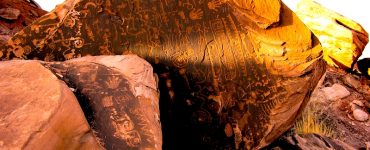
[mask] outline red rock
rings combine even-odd
[[[123,56],[110,56],[84,57],[60,63],[49,63],[50,67],[56,72],[62,76],[67,83],[76,90],[76,95],[79,95],[79,101],[87,106],[84,111],[91,115],[87,115],[93,128],[106,149],[130,149],[134,148],[143,149],[162,149],[162,135],[159,117],[159,94],[151,65],[149,63],[135,55],[125,55]]]
[[[354,119],[356,119],[358,121],[364,122],[368,120],[369,116],[366,112],[359,108],[353,110],[353,115]]]
[[[8,61],[4,62],[0,62],[0,90],[0,120],[0,149],[101,149],[93,135],[76,98],[67,86],[37,61]]]
[[[319,39],[322,45],[324,54],[323,55],[324,60],[330,65],[336,67],[346,70],[353,69],[353,66],[357,61],[369,40],[368,38],[368,34],[361,25],[350,19],[343,16],[324,7],[317,3],[312,0],[301,0],[297,7],[296,14]]]
[[[150,62],[158,75],[161,94],[164,143],[164,149],[198,149],[251,148],[258,149],[270,143],[291,127],[299,113],[305,106],[312,92],[325,70],[320,43],[307,27],[279,0],[248,0],[244,1],[220,0],[191,1],[184,3],[176,0],[156,1],[139,1],[131,2],[119,0],[88,0],[67,0],[52,11],[34,22],[30,27],[21,31],[0,48],[2,60],[18,58],[27,59],[39,59],[47,61],[58,60],[62,61],[89,55],[119,55],[127,53],[134,53]],[[96,88],[107,89],[102,80],[98,83],[84,84],[89,82],[71,75],[71,79],[86,89],[85,95]],[[234,136],[225,141],[224,127],[228,123],[233,124]],[[91,75],[95,74],[91,64],[86,64]],[[103,97],[95,93],[89,93],[96,97]],[[73,69],[77,73],[82,66]],[[88,73],[83,73],[89,78]]]
[[[0,17],[8,20],[14,20],[18,19],[18,18],[20,14],[20,10],[13,8],[1,8],[0,11]]]
[[[41,9],[42,8],[35,6],[38,5],[33,2],[34,1],[28,2],[25,0],[1,0],[0,3],[0,45],[4,44],[4,43],[16,33],[24,28],[38,18],[43,15],[47,12]]]
[[[336,100],[347,97],[348,96],[351,94],[345,87],[339,84],[334,84],[334,85],[330,87],[326,87],[320,90],[322,90],[325,94],[327,99],[328,98],[330,100]]]

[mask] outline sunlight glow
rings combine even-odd
[[[50,11],[54,9],[57,4],[62,4],[60,3],[64,2],[64,0],[33,0],[36,1],[41,7],[42,8],[47,11]]]
[[[370,1],[364,0],[313,0],[319,3],[323,6],[340,14],[348,18],[353,20],[358,23],[369,33],[370,31],[370,20],[369,13],[370,15],[370,10],[368,7],[370,3]],[[288,7],[294,11],[296,10],[296,7],[300,0],[282,0]],[[370,58],[370,48],[369,44],[368,44],[363,52],[363,54],[360,58],[360,59],[365,58]]]

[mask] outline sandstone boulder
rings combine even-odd
[[[106,149],[162,149],[162,135],[159,117],[159,94],[157,90],[157,85],[151,65],[144,60],[135,55],[126,55],[122,56],[111,56],[85,57],[60,63],[47,63],[48,66],[66,82],[73,88],[81,103],[92,127]]]
[[[368,33],[357,23],[350,19],[343,16],[324,7],[317,3],[312,0],[303,0],[298,4],[296,14],[319,39],[323,47],[324,53],[324,58],[329,65],[344,69],[346,70],[351,69],[361,55],[365,47],[368,42]]]
[[[26,59],[39,59],[47,61],[66,60],[88,55],[105,55],[133,53],[145,59],[153,65],[154,71],[158,74],[161,104],[161,121],[163,129],[163,149],[258,149],[271,142],[292,126],[300,111],[304,108],[309,97],[325,70],[325,63],[321,60],[322,50],[318,40],[296,15],[279,0],[247,0],[243,1],[225,0],[185,1],[172,0],[160,1],[84,0],[67,0],[51,12],[36,21],[13,37],[1,49],[0,58],[4,60],[17,58]],[[97,104],[106,95],[92,92],[97,88],[104,90],[110,88],[99,80],[90,84],[91,81],[81,79],[78,75],[68,74],[67,76],[81,89],[83,94],[97,96]],[[112,73],[107,67],[86,62],[72,67],[68,72],[94,75],[96,70],[90,67],[97,66],[105,72]],[[121,106],[114,107],[122,107],[122,113],[131,113],[128,108]],[[138,126],[135,130],[143,134],[142,127]],[[88,68],[86,72],[82,72],[83,64]],[[116,77],[124,82],[122,75]],[[135,96],[132,105],[136,107]],[[101,76],[104,80],[109,77]],[[132,93],[129,89],[125,93]]]
[[[51,72],[45,68],[37,61],[7,61],[5,62],[0,62],[0,115],[0,149],[90,149],[101,149],[93,135],[76,98],[66,84],[61,81]]]

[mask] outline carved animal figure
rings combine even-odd
[[[325,66],[322,60],[322,50],[318,41],[299,19],[279,0],[120,0],[67,0],[53,11],[42,17],[16,35],[0,49],[0,56],[2,60],[18,58],[25,59],[39,59],[47,61],[60,61],[88,55],[106,55],[134,53],[148,60],[153,66],[159,78],[161,116],[164,149],[257,149],[265,146],[290,128],[309,98],[311,93],[324,72]]]

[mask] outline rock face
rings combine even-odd
[[[75,92],[83,106],[92,127],[106,149],[131,149],[135,148],[146,149],[162,149],[162,135],[159,117],[159,94],[157,90],[156,83],[151,65],[142,59],[134,55],[126,55],[124,56],[114,56],[86,57],[61,63],[47,63],[49,67],[73,88],[77,90]]]
[[[0,91],[0,120],[0,149],[90,149],[101,149],[93,135],[81,109],[77,100],[66,84],[57,79],[50,71],[45,68],[37,61],[7,61],[5,62],[0,62]]]
[[[103,149],[154,149],[162,149],[162,133],[159,118],[159,94],[157,90],[157,83],[150,64],[135,55],[126,55],[124,56],[115,56],[85,57],[65,62],[53,62],[55,63],[32,61],[8,61],[0,63],[0,71],[5,73],[0,75],[0,88],[1,92],[0,97],[0,120],[0,149],[16,148],[35,149]],[[91,124],[92,128],[99,139],[99,145],[90,129],[88,122]],[[60,80],[65,80],[69,87],[64,82]],[[83,113],[87,116],[87,122]]]
[[[234,148],[257,149],[267,145],[290,127],[310,96],[318,81],[324,72],[325,66],[321,58],[322,50],[318,41],[298,18],[283,4],[278,0],[265,0],[225,1],[211,0],[186,2],[174,0],[158,1],[134,1],[108,0],[104,1],[94,0],[68,0],[20,32],[0,48],[0,58],[4,60],[16,58],[29,59],[39,59],[47,61],[58,60],[66,60],[87,55],[99,55],[133,53],[143,57],[151,63],[159,78],[161,117],[163,132],[164,149],[225,149]],[[81,93],[102,97],[106,95],[91,92],[95,87],[103,90],[110,87],[96,80],[96,84],[86,80],[77,81],[78,76],[68,76],[79,88],[88,89]],[[111,70],[103,66],[96,65],[99,69],[91,69],[80,73],[87,76],[97,71],[110,72]],[[84,66],[94,66],[94,64],[83,64],[83,65],[71,67],[70,72],[78,73]],[[142,127],[135,127],[136,131],[141,132]],[[92,84],[84,87],[82,82]],[[101,114],[110,114],[110,110]],[[69,67],[58,66],[63,69]],[[103,103],[102,99],[96,103]],[[137,102],[130,104],[136,106]]]
[[[0,3],[0,45],[4,44],[5,42],[17,32],[21,30],[25,27],[30,24],[38,18],[47,13],[47,12],[43,10],[39,7],[33,3],[28,2],[25,0],[1,0]]]
[[[368,33],[357,23],[328,9],[327,9],[316,3],[311,0],[303,0],[298,4],[296,13],[301,20],[307,25],[319,39],[323,47],[324,53],[324,58],[329,65],[341,68],[347,70],[352,68],[361,54],[365,47],[368,42]]]

